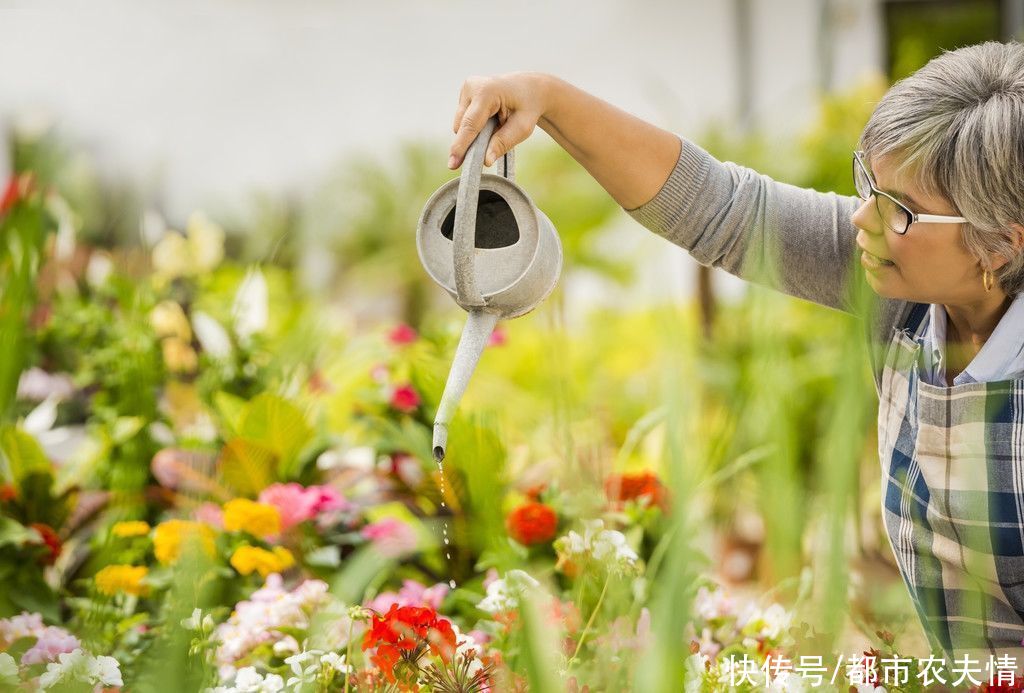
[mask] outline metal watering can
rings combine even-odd
[[[434,422],[433,439],[433,456],[438,463],[444,459],[448,433],[448,424],[498,320],[518,317],[532,310],[553,290],[562,267],[562,250],[558,235],[550,220],[535,206],[525,192],[513,182],[513,153],[509,152],[495,163],[500,175],[482,172],[486,148],[497,125],[497,118],[491,118],[470,146],[462,167],[460,178],[451,180],[432,194],[421,213],[416,236],[419,257],[430,277],[444,288],[468,314]]]

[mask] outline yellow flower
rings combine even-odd
[[[185,342],[190,342],[192,338],[191,326],[182,308],[177,302],[170,300],[165,300],[154,307],[149,316],[150,324],[153,328],[157,337],[175,337]]]
[[[163,340],[162,345],[163,357],[168,370],[174,373],[191,373],[196,370],[198,363],[198,358],[196,353],[188,343],[175,337],[170,337]]]
[[[149,595],[149,586],[143,582],[148,573],[148,569],[144,566],[118,565],[110,565],[99,571],[94,578],[97,589],[104,594],[112,596],[121,592],[139,596]]]
[[[117,537],[124,538],[147,535],[150,530],[150,525],[143,521],[125,521],[114,524],[112,528],[112,534]]]
[[[237,498],[227,502],[223,507],[224,528],[228,531],[244,531],[258,537],[264,537],[279,534],[281,526],[281,518],[278,510],[273,506],[241,498]]]
[[[207,272],[215,268],[222,261],[224,254],[225,233],[220,226],[213,222],[202,212],[197,211],[190,215],[186,230],[188,247],[193,266],[193,272],[198,273]]]
[[[152,263],[156,274],[161,277],[170,280],[189,274],[193,268],[189,250],[189,244],[183,235],[175,231],[168,231],[155,246],[152,253]]]
[[[259,573],[264,578],[273,573],[279,573],[295,564],[294,559],[290,551],[281,547],[274,547],[272,551],[247,545],[241,545],[233,554],[230,559],[231,564],[241,575],[248,575],[255,571]]]
[[[197,522],[174,519],[157,525],[153,539],[155,556],[159,562],[166,565],[173,563],[179,558],[184,544],[189,541],[198,540],[204,552],[212,556],[214,552],[214,531],[208,526]]]

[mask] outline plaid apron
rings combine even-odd
[[[918,372],[928,312],[928,304],[915,304],[903,329],[896,330],[885,355],[879,390],[879,452],[882,469],[882,510],[885,527],[901,572],[932,646],[947,658],[967,653],[986,662],[990,654],[1010,653],[1018,663],[1024,663],[1024,505],[1024,379],[939,387],[921,381]]]

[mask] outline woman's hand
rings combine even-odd
[[[497,159],[528,138],[547,109],[548,87],[551,81],[548,76],[538,73],[519,72],[493,77],[470,77],[463,83],[453,125],[455,136],[451,147],[448,168],[454,169],[460,166],[469,147],[490,117],[497,114],[499,125],[492,136],[484,158],[484,166],[490,166]]]
[[[661,188],[678,160],[681,142],[678,136],[645,122],[558,78],[540,73],[519,72],[493,77],[472,77],[463,84],[453,126],[456,134],[450,150],[449,169],[460,166],[470,145],[492,115],[498,114],[499,123],[486,150],[484,164],[489,165],[527,138],[538,125],[591,174],[621,206],[631,210],[650,200]]]

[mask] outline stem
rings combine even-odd
[[[591,627],[601,607],[612,575],[609,573],[606,578],[596,606],[592,612],[578,641],[577,646],[572,657],[569,661],[570,664],[575,661],[583,645],[585,638]]]
[[[345,663],[349,670],[353,672],[355,671],[355,666],[351,663],[352,633],[355,619],[349,616],[350,622],[348,632]],[[350,676],[349,671],[344,671],[345,679],[344,693],[348,693],[350,689]]]

